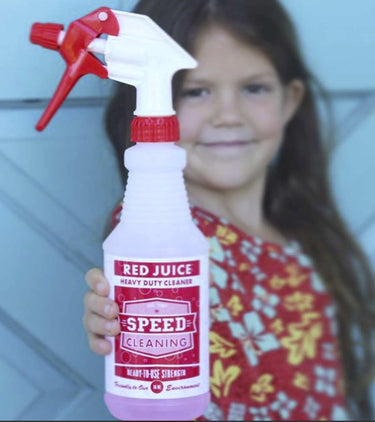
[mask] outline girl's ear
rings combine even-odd
[[[298,79],[294,79],[287,85],[285,89],[284,104],[284,124],[287,124],[293,117],[297,111],[301,103],[304,96],[305,90],[305,86],[303,82]]]

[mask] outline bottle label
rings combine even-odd
[[[113,353],[106,357],[106,388],[109,393],[136,398],[178,398],[198,395],[208,391],[208,261],[206,257],[192,257],[181,259],[152,260],[148,259],[127,259],[123,257],[106,256],[105,261],[105,273],[112,285],[113,297],[120,309],[119,320],[122,332],[113,340]]]

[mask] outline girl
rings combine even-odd
[[[187,161],[184,176],[192,213],[197,225],[211,242],[211,326],[210,337],[212,401],[204,415],[205,419],[343,419],[348,411],[359,418],[369,418],[371,410],[367,389],[373,368],[374,353],[370,340],[373,323],[374,286],[372,276],[364,255],[347,229],[333,201],[328,182],[327,169],[313,92],[317,85],[302,60],[294,29],[286,13],[276,0],[142,0],[134,11],[149,16],[198,60],[199,68],[178,73],[174,80],[174,98],[181,131],[180,146],[186,149]],[[91,290],[86,294],[84,324],[92,351],[101,354],[109,353],[109,345],[103,335],[116,335],[121,330],[117,321],[118,307],[108,299],[109,286],[100,269],[87,272],[86,280]],[[119,167],[126,181],[123,165],[123,151],[128,145],[130,121],[135,107],[135,89],[121,83],[108,107],[107,130],[118,156]],[[119,213],[120,205],[114,213],[113,225]]]

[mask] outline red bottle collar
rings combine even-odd
[[[174,115],[171,116],[151,117],[145,117],[135,116],[132,121],[131,126],[131,142],[177,142],[180,137],[178,118]]]

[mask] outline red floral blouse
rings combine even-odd
[[[210,302],[211,316],[210,339],[210,372],[211,402],[201,420],[348,420],[343,393],[343,380],[337,341],[337,328],[335,318],[335,308],[311,260],[302,251],[297,242],[293,241],[284,246],[248,235],[226,220],[196,206],[191,206],[191,212],[195,223],[210,242]],[[112,214],[112,227],[119,221],[121,205]]]

